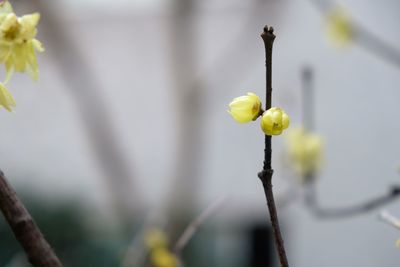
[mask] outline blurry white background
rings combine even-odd
[[[196,130],[203,136],[201,156],[197,166],[199,179],[195,189],[198,193],[200,206],[204,207],[223,193],[229,196],[229,205],[218,216],[225,217],[228,224],[230,220],[245,221],[250,217],[263,218],[267,216],[263,192],[256,174],[261,169],[264,139],[257,122],[247,125],[236,124],[225,110],[233,97],[252,91],[264,97],[264,49],[260,34],[265,24],[274,26],[276,34],[273,58],[273,105],[283,107],[291,117],[292,127],[301,123],[301,92],[300,73],[303,66],[310,66],[315,73],[316,131],[323,135],[326,147],[325,165],[317,188],[323,205],[335,207],[358,203],[387,191],[390,185],[400,183],[399,167],[400,127],[397,117],[400,112],[400,69],[354,44],[338,50],[326,39],[323,17],[308,0],[285,1],[195,1],[189,16],[192,21],[193,53],[188,72],[181,76],[172,70],[175,63],[171,53],[177,40],[173,40],[173,1],[48,1],[72,41],[76,45],[96,80],[97,90],[103,95],[114,130],[134,176],[134,185],[143,205],[148,209],[157,208],[171,190],[179,140],[176,136],[180,129],[174,78],[189,83],[201,80],[201,119]],[[57,199],[80,199],[102,213],[109,204],[109,189],[96,163],[73,98],[52,51],[52,37],[43,33],[39,24],[39,37],[49,51],[39,55],[40,81],[33,85],[27,76],[18,74],[9,86],[17,102],[15,114],[0,112],[2,131],[0,161],[12,184],[43,196],[50,201]],[[325,221],[315,219],[300,201],[280,213],[290,260],[293,266],[364,266],[398,266],[400,251],[394,244],[400,233],[377,220],[376,211],[350,219]],[[394,0],[378,1],[351,0],[342,2],[354,19],[381,38],[400,50],[399,15],[400,2]],[[274,189],[277,195],[284,192],[288,184],[282,161],[284,137],[273,138]],[[386,207],[400,216],[400,200]],[[185,63],[184,58],[177,61]]]

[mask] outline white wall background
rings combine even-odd
[[[242,126],[234,123],[226,112],[227,105],[232,98],[249,91],[264,95],[263,43],[259,35],[264,24],[274,25],[277,37],[274,48],[273,71],[274,103],[285,108],[292,118],[292,126],[300,122],[300,68],[306,64],[315,69],[317,131],[324,135],[326,143],[326,165],[318,187],[320,197],[326,206],[337,206],[360,202],[386,191],[389,185],[399,183],[400,179],[397,168],[400,163],[400,124],[397,116],[400,112],[400,70],[357,46],[335,51],[324,36],[323,19],[310,3],[304,0],[268,1],[260,6],[252,23],[246,23],[253,14],[251,3],[245,4],[240,1],[208,1],[198,3],[196,18],[198,68],[194,76],[205,76],[207,101],[204,105],[207,129],[201,186],[201,204],[206,205],[222,193],[229,194],[233,203],[241,203],[228,209],[239,218],[247,215],[264,216],[264,197],[256,175],[261,166],[263,139],[258,123]],[[157,206],[167,191],[173,163],[175,123],[171,90],[168,26],[169,21],[168,2],[152,1],[112,1],[112,9],[109,1],[61,1],[53,5],[63,11],[61,18],[66,24],[70,35],[79,46],[102,85],[99,89],[106,97],[121,142],[137,176],[136,183],[150,207]],[[61,82],[59,70],[50,56],[45,53],[40,56],[41,81],[33,86],[28,77],[17,74],[9,86],[15,96],[18,106],[14,114],[0,112],[2,124],[0,163],[13,183],[50,198],[81,198],[101,210],[107,202],[107,188],[101,180],[72,101],[65,85]],[[332,221],[319,221],[313,218],[300,202],[281,212],[290,259],[293,266],[361,266],[365,267],[386,266],[399,266],[400,251],[394,244],[400,233],[378,221],[375,212],[351,219]],[[378,1],[353,0],[344,2],[354,19],[400,50],[399,15],[400,2],[394,0]],[[275,188],[277,195],[287,187],[281,162],[282,137],[274,138]],[[239,41],[243,43],[226,64],[210,73],[221,54],[234,51]],[[399,200],[386,208],[400,215]],[[41,36],[45,46],[51,46],[51,36]]]

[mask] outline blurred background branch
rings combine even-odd
[[[88,140],[107,185],[117,216],[122,222],[130,224],[132,222],[134,214],[140,211],[142,204],[139,192],[134,186],[134,176],[131,164],[127,162],[126,157],[121,147],[117,133],[114,130],[113,123],[107,103],[99,89],[102,85],[97,78],[92,72],[91,67],[85,60],[85,56],[76,45],[72,39],[67,33],[60,19],[57,15],[58,11],[53,6],[55,5],[51,1],[39,0],[30,1],[34,6],[42,15],[42,31],[51,41],[51,45],[48,49],[57,63],[67,88],[76,105],[77,110],[87,135]]]

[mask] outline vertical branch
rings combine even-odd
[[[4,174],[0,170],[0,209],[11,228],[16,238],[25,251],[31,264],[36,267],[62,267],[62,264],[48,243],[23,204],[17,196],[16,193],[6,180]]]
[[[302,102],[303,110],[302,114],[303,118],[303,127],[309,131],[313,131],[315,122],[314,121],[314,98],[313,77],[313,73],[311,68],[309,67],[304,67],[302,70],[302,75],[301,79],[302,85]]]
[[[271,136],[265,135],[265,139],[264,160],[263,169],[258,175],[262,182],[266,198],[271,220],[275,242],[278,252],[281,267],[287,267],[289,266],[285,251],[284,242],[280,230],[277,212],[272,189],[272,180],[273,170],[271,164],[272,153],[271,144]],[[275,36],[273,33],[273,28],[265,26],[262,34],[261,35],[265,45],[266,61],[266,106],[265,110],[271,109],[272,85],[272,49]]]
[[[315,127],[314,110],[314,97],[313,72],[311,67],[304,67],[301,74],[302,92],[302,110],[303,128],[308,131],[313,131]],[[310,207],[315,206],[316,200],[316,176],[314,172],[310,172],[312,173],[308,173],[303,177],[305,182],[306,190],[304,199],[306,204],[310,206]]]

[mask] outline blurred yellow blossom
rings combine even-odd
[[[153,267],[177,267],[178,265],[178,261],[175,255],[170,252],[166,249],[162,248],[158,248],[151,252],[150,258],[152,263]]]
[[[260,98],[255,94],[250,92],[246,94],[248,95],[238,97],[236,98],[229,104],[230,110],[228,111],[234,119],[235,120],[240,123],[246,123],[256,119],[259,115],[261,108],[261,103]]]
[[[289,118],[287,114],[281,109],[276,107],[273,107],[263,113],[262,116],[261,123],[261,127],[263,131],[266,135],[279,135],[281,134],[283,130],[287,129],[289,125]]]
[[[42,44],[35,38],[37,33],[36,27],[40,18],[40,14],[36,13],[25,15],[21,17],[17,17],[15,13],[13,13],[11,5],[5,0],[0,8],[0,63],[4,64],[7,72],[5,81],[8,81],[14,71],[23,72],[27,72],[33,80],[38,80],[38,65],[35,50],[42,52],[44,51]]]
[[[148,230],[145,235],[145,242],[146,246],[150,249],[155,249],[161,247],[166,247],[168,243],[168,240],[166,235],[162,230],[155,228]]]
[[[289,159],[295,170],[302,177],[306,177],[311,174],[316,173],[320,169],[322,161],[323,153],[323,142],[321,137],[315,134],[313,134],[301,128],[297,128],[288,132],[287,138],[288,152]]]
[[[329,38],[335,45],[339,46],[343,46],[348,44],[352,41],[354,34],[353,28],[349,17],[346,12],[344,8],[336,7],[331,10],[327,15],[327,33]]]
[[[11,111],[12,111],[12,107],[15,107],[16,104],[14,99],[10,92],[6,89],[3,83],[0,83],[0,106],[4,107],[6,110]]]

